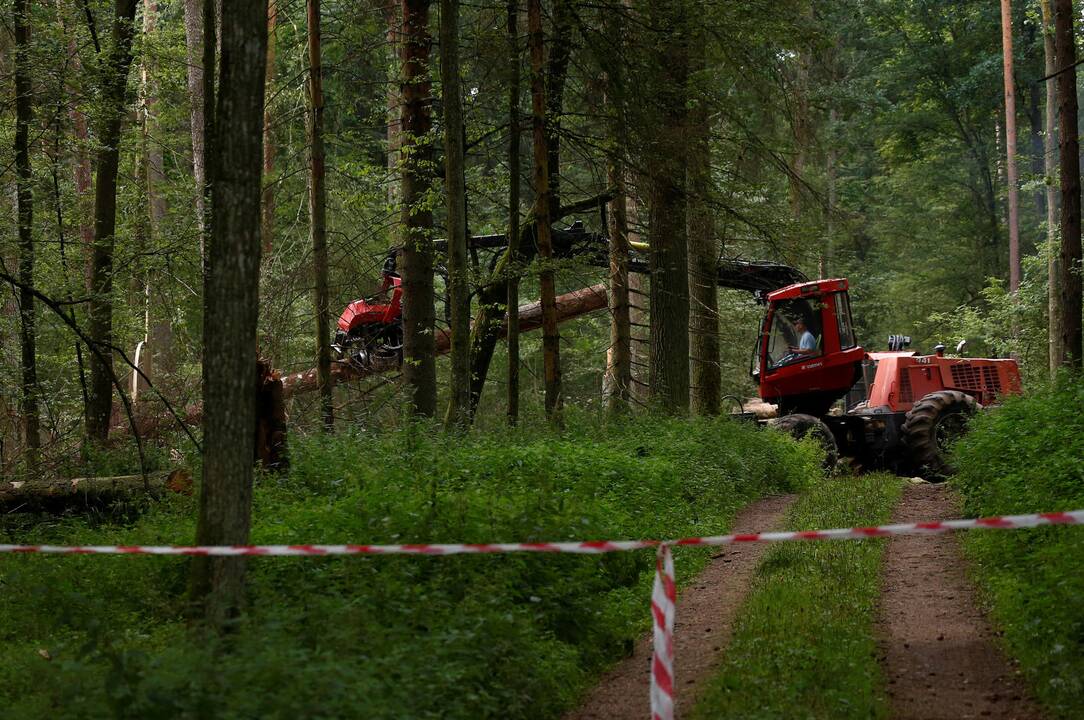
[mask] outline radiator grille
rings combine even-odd
[[[953,385],[963,389],[975,391],[983,391],[993,394],[999,394],[1002,390],[1000,377],[995,366],[989,365],[978,366],[974,365],[953,365],[951,370]]]
[[[905,403],[913,401],[913,392],[910,373],[906,367],[901,374],[900,391],[900,401]]]

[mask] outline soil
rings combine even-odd
[[[768,545],[757,543],[722,549],[702,572],[679,596],[675,621],[675,717],[680,718],[694,706],[702,681],[708,679],[721,660],[722,652],[730,637],[734,620],[748,592],[756,568]],[[633,654],[603,676],[599,683],[589,694],[581,707],[565,716],[565,720],[641,720],[648,716],[651,650],[651,637],[647,636],[636,644]],[[794,500],[793,495],[766,498],[753,503],[737,515],[732,532],[741,533],[780,529],[786,511]]]
[[[1043,717],[1026,691],[1021,676],[998,647],[995,634],[977,604],[976,591],[968,579],[956,535],[937,536],[903,536],[892,539],[886,548],[883,587],[878,628],[882,664],[887,681],[892,717],[898,720],[920,720],[982,718],[1029,720]],[[893,521],[900,523],[958,518],[959,503],[946,485],[907,485]]]

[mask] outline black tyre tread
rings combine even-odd
[[[943,390],[928,394],[918,401],[906,415],[902,430],[903,443],[913,470],[930,479],[943,478],[952,471],[950,467],[938,448],[934,430],[938,419],[951,413],[963,413],[970,416],[978,412],[979,404],[969,395],[957,390]]]
[[[799,413],[793,413],[767,421],[769,426],[787,433],[799,440],[803,439],[812,432],[820,442],[825,451],[824,469],[828,473],[833,471],[838,461],[838,446],[830,429],[821,419],[811,415]]]

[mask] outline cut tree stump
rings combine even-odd
[[[0,509],[6,512],[65,509],[147,495],[158,496],[167,492],[189,495],[193,492],[192,478],[187,470],[151,473],[145,478],[141,475],[132,475],[108,477],[92,477],[69,479],[18,481],[0,483]]]

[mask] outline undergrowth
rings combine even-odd
[[[1084,527],[1054,527],[1023,531],[966,533],[963,542],[1009,652],[1019,660],[1038,697],[1056,717],[1077,718],[1084,716],[1084,572]],[[1024,397],[1007,399],[1001,407],[981,414],[973,423],[971,432],[957,445],[955,456],[959,472],[954,483],[963,493],[968,515],[994,515],[1084,509],[1084,383],[1063,376],[1056,386],[1039,389]]]
[[[703,720],[805,718],[883,718],[887,713],[873,632],[877,600],[880,592],[884,540],[785,542],[771,548],[760,565],[751,594],[743,606],[721,670],[709,682],[692,716]],[[787,528],[812,529],[873,525],[887,521],[902,489],[899,480],[889,474],[825,479],[800,498],[788,515]]]
[[[182,621],[187,562],[183,558],[6,556],[0,560],[0,665],[7,675],[0,691],[3,718],[490,718],[553,718],[572,705],[605,666],[622,656],[646,627],[653,554],[639,552],[594,556],[504,556],[317,558],[261,558],[249,562],[249,607],[225,641],[214,640]],[[421,428],[376,435],[361,433],[295,442],[289,476],[261,478],[255,491],[253,543],[373,543],[525,541],[688,536],[723,532],[737,509],[760,494],[800,488],[819,473],[816,449],[724,419],[695,421],[644,419],[606,427],[580,421],[564,435],[508,433],[451,437]],[[0,520],[0,542],[79,544],[187,544],[193,539],[195,500],[176,496],[123,524],[77,517]],[[687,548],[677,564],[686,579],[704,565],[706,551]]]

